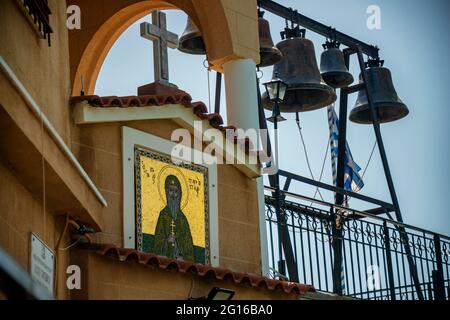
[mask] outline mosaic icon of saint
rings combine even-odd
[[[179,260],[190,261],[194,262],[194,248],[192,235],[188,221],[180,206],[182,197],[182,190],[181,185],[177,177],[173,175],[169,175],[166,179],[165,184],[165,190],[167,202],[167,206],[161,211],[158,220],[155,233],[154,249],[154,253],[158,255],[165,256]]]

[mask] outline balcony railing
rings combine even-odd
[[[48,0],[16,0],[27,16],[28,19],[39,35],[41,37],[48,40],[48,45],[51,46],[51,35],[53,31],[50,25],[50,16],[52,13],[48,5]]]
[[[266,203],[266,224],[268,236],[269,263],[273,276],[291,278],[288,271],[284,250],[281,242],[283,229],[287,226],[299,281],[303,283],[314,285],[317,290],[325,292],[336,292],[333,288],[334,277],[341,277],[342,294],[360,299],[386,300],[412,300],[420,298],[416,288],[420,287],[423,298],[429,300],[450,298],[450,238],[442,235],[363,212],[347,209],[337,224],[333,210],[342,210],[332,204],[281,191],[280,215],[276,215],[273,188],[267,188]],[[333,244],[336,240],[336,234],[341,235],[342,251],[342,269],[334,270],[335,253]],[[409,266],[405,247],[409,247],[414,267],[418,276],[419,284],[415,285]],[[341,228],[341,233],[333,233],[333,227]]]

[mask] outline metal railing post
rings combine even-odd
[[[396,300],[395,287],[393,272],[392,258],[391,253],[390,239],[389,232],[386,221],[383,223],[383,227],[385,247],[386,261],[388,272],[389,288],[391,300]]]
[[[446,300],[445,286],[444,281],[443,264],[442,257],[441,244],[439,235],[434,234],[434,242],[436,258],[437,269],[435,273],[433,278],[433,282],[435,290],[435,299],[438,300]]]

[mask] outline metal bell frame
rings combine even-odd
[[[340,90],[339,132],[337,186],[326,186],[336,193],[336,205],[342,205],[344,201],[344,195],[343,191],[345,168],[345,151],[348,110],[348,95],[362,90],[366,91],[367,99],[373,121],[373,126],[392,202],[391,209],[387,209],[386,214],[393,210],[399,223],[398,229],[403,243],[408,245],[409,241],[405,229],[402,225],[403,220],[399,203],[395,189],[381,133],[380,122],[373,101],[372,92],[365,73],[366,65],[363,53],[374,59],[379,59],[379,48],[368,44],[347,35],[301,14],[279,4],[272,0],[258,0],[258,6],[282,18],[291,20],[314,32],[327,37],[333,32],[336,40],[348,47],[344,51],[344,59],[348,70],[350,65],[350,56],[357,54],[362,79],[361,83],[349,87],[345,87]],[[336,294],[342,295],[342,282],[341,273],[343,260],[342,235],[342,230],[334,224],[332,230],[333,240],[334,261],[333,290]],[[418,277],[417,269],[412,256],[411,248],[407,245],[403,245],[407,258],[410,272],[418,298],[424,300],[423,294]],[[282,243],[291,280],[298,281],[298,274],[295,267],[296,263],[292,253],[292,247],[289,240]],[[390,277],[391,299],[395,301],[395,287]],[[312,180],[310,184],[320,187],[324,185]],[[332,211],[332,216],[336,218],[336,212]],[[271,181],[271,187],[276,187]]]

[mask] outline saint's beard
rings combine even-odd
[[[176,219],[178,214],[180,210],[180,204],[179,199],[169,198],[168,203],[168,207],[170,210],[173,218]]]

